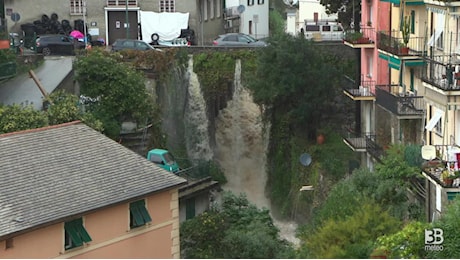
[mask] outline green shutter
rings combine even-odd
[[[74,222],[73,221],[71,222],[66,222],[65,225],[65,230],[71,238],[73,247],[77,247],[83,245],[83,242],[80,237],[77,231],[75,226],[76,226]]]
[[[414,69],[410,69],[410,91],[414,92]]]
[[[415,12],[413,9],[411,12],[411,16],[410,20],[411,26],[410,31],[413,35],[415,32]]]
[[[130,203],[130,211],[133,224],[132,227],[136,227],[141,226],[147,223],[147,222],[151,222],[152,220],[145,206],[145,202],[144,200],[140,200],[132,203]]]
[[[193,198],[186,200],[186,219],[193,219],[191,218],[195,217],[195,199]]]
[[[83,242],[88,242],[92,241],[92,240],[85,228],[83,227],[83,223],[82,218],[80,218],[69,222],[65,222],[65,230],[71,238],[73,247],[77,247],[83,245]]]

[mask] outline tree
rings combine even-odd
[[[358,210],[348,217],[340,220],[328,219],[317,231],[310,235],[308,239],[304,240],[303,245],[307,248],[302,250],[300,257],[317,258],[367,258],[372,250],[374,240],[383,234],[390,234],[398,230],[399,222],[396,218],[392,217],[377,204],[368,203],[364,202]]]
[[[237,196],[228,192],[224,192],[221,204],[202,214],[181,224],[180,231],[181,241],[182,257],[187,258],[285,258],[293,256],[293,250],[289,243],[279,237],[279,231],[274,225],[267,209],[259,209],[254,205],[249,203],[244,195]]]
[[[320,0],[321,5],[325,6],[327,14],[337,13],[338,17],[338,22],[341,23],[345,30],[350,29],[353,23],[353,27],[359,31],[359,26],[361,15],[361,0]]]
[[[377,237],[376,248],[384,249],[387,253],[389,258],[396,259],[394,258],[403,259],[412,259],[417,258],[419,259],[426,258],[427,251],[424,248],[424,230],[430,228],[430,224],[416,221],[412,221],[405,225],[403,229],[393,234],[382,236],[378,238]]]
[[[152,115],[155,109],[152,96],[147,92],[144,75],[126,63],[120,62],[115,55],[108,55],[104,50],[92,50],[87,56],[81,57],[75,62],[76,78],[81,86],[81,94],[98,101],[92,104],[87,108],[95,117],[103,122],[105,134],[113,139],[117,138],[120,131],[122,122],[126,120],[133,121],[141,125],[145,125],[152,121]]]
[[[458,195],[451,204],[447,206],[445,213],[444,212],[441,218],[433,223],[433,227],[442,229],[444,239],[442,243],[443,249],[438,251],[434,250],[429,250],[427,258],[448,259],[452,258],[456,259],[460,258],[460,247],[458,246],[460,243],[460,237],[459,233],[460,227],[460,198]]]
[[[43,111],[39,111],[35,110],[32,106],[27,106],[23,107],[19,105],[12,105],[10,106],[0,106],[0,133],[5,133],[24,130],[38,128],[43,127],[48,125],[48,120],[47,116]]]
[[[342,74],[339,59],[321,50],[318,46],[303,38],[286,34],[278,34],[271,37],[269,46],[260,51],[255,75],[248,87],[252,90],[254,101],[265,106],[267,110],[266,116],[277,121],[283,118],[289,129],[302,126],[310,133],[311,138],[316,138],[316,129],[320,127],[322,115],[329,109],[338,90],[338,83]]]

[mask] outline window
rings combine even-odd
[[[254,0],[248,0],[247,3],[248,6],[250,6],[254,5]]]
[[[265,4],[264,3],[264,0],[258,0],[258,4],[261,5]]]
[[[206,22],[208,18],[208,0],[203,0],[202,2],[203,8],[202,6],[203,14],[203,18]]]
[[[82,246],[84,242],[88,242],[92,241],[92,240],[85,228],[83,226],[83,222],[82,218],[80,218],[69,222],[65,222],[65,249],[71,249],[77,247]]]
[[[215,12],[214,7],[214,1],[216,0],[209,0],[210,2],[209,6],[210,10],[209,9],[210,19],[214,19]]]
[[[216,17],[219,18],[221,14],[221,1],[223,0],[216,0]]]
[[[161,0],[159,4],[159,11],[162,12],[175,12],[175,0]]]
[[[83,0],[70,0],[70,14],[73,15],[83,15]]]
[[[130,203],[130,228],[134,228],[139,227],[144,225],[148,222],[151,222],[152,220],[145,206],[145,200],[141,200],[134,202]]]
[[[434,128],[435,133],[441,136],[442,136],[442,116],[436,124]]]

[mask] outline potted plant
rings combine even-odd
[[[400,53],[403,54],[408,54],[409,49],[408,44],[410,37],[410,18],[409,16],[405,16],[403,21],[401,30],[403,39],[401,40],[403,40],[402,44],[400,48]]]
[[[453,172],[447,171],[449,170],[445,170],[441,173],[441,177],[443,181],[446,185],[448,187],[452,187],[453,181],[456,179],[460,177],[460,171],[458,170]]]

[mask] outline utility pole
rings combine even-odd
[[[128,4],[128,0],[125,0],[125,17],[126,23],[125,21],[126,31],[126,38],[129,39],[129,19]]]

